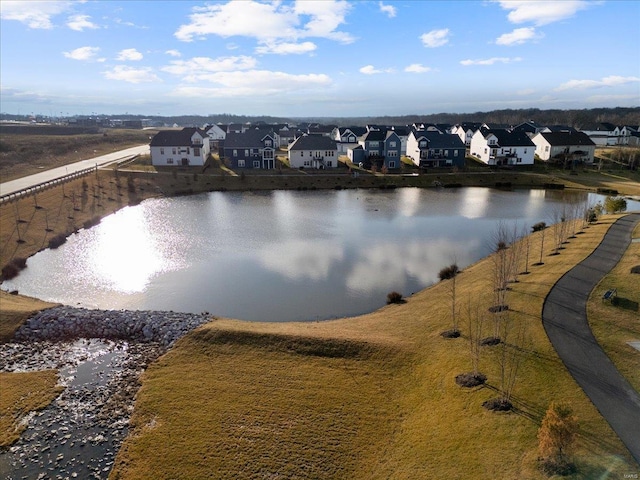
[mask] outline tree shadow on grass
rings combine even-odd
[[[617,308],[633,311],[638,311],[640,306],[638,302],[622,297],[616,297],[611,303]]]

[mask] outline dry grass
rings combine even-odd
[[[71,163],[120,150],[149,142],[155,131],[109,129],[102,133],[65,135],[46,135],[38,134],[38,127],[32,127],[33,133],[29,134],[22,133],[18,134],[7,133],[0,128],[0,176],[4,182],[32,174],[39,173],[44,169],[49,169],[66,165]]]
[[[0,373],[0,447],[7,447],[17,440],[22,432],[26,427],[21,421],[28,412],[44,409],[62,391],[63,387],[57,385],[57,373],[54,369],[45,371],[17,373]]]
[[[640,353],[627,343],[631,341],[640,341],[640,275],[630,273],[632,267],[640,264],[640,243],[631,243],[626,253],[619,263],[600,283],[594,290],[590,298],[588,306],[588,316],[591,328],[598,342],[620,371],[636,390],[640,392]],[[603,293],[612,288],[617,289],[618,303],[606,302],[602,300]],[[634,238],[640,238],[640,225],[634,232]]]
[[[471,370],[463,324],[463,338],[447,341],[438,334],[450,325],[447,286],[442,282],[409,298],[406,304],[389,306],[360,317],[325,322],[274,324],[248,323],[225,319],[214,321],[180,341],[176,347],[145,373],[133,420],[134,429],[117,458],[113,478],[205,478],[215,472],[216,478],[444,478],[471,474],[475,478],[544,478],[536,463],[536,432],[548,405],[552,400],[567,400],[580,419],[577,479],[608,474],[610,479],[638,469],[613,432],[566,371],[547,338],[540,321],[543,298],[559,277],[593,250],[612,221],[610,217],[574,239],[559,256],[544,256],[545,265],[534,267],[514,285],[509,299],[511,322],[527,325],[528,343],[518,354],[525,359],[514,392],[515,413],[495,414],[482,409],[482,402],[495,396],[499,382],[495,348],[483,350],[479,369],[488,375],[488,386],[467,391],[455,385],[455,375]],[[456,280],[459,300],[489,298],[491,260],[483,260],[467,268]],[[532,237],[535,249],[539,234]]]
[[[33,298],[15,295],[11,295],[4,291],[0,290],[0,344],[10,340],[17,329],[23,323],[35,313],[41,310],[55,306],[56,305]]]

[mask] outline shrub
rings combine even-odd
[[[22,269],[23,270],[27,265],[27,259],[20,257],[16,257],[4,266],[1,271],[1,276],[2,280],[8,280],[16,277]]]
[[[549,473],[558,473],[571,472],[574,468],[570,460],[570,455],[573,449],[575,439],[578,429],[577,417],[573,415],[573,411],[568,404],[552,402],[547,411],[538,432],[539,450],[541,465],[544,470]]]
[[[546,227],[546,223],[544,222],[539,222],[530,227],[532,228],[532,232],[536,232],[544,230]]]
[[[608,196],[605,200],[604,205],[604,209],[609,213],[617,213],[625,211],[627,207],[627,203],[625,199],[621,197],[614,197]]]
[[[398,304],[403,302],[403,297],[401,293],[394,291],[393,291],[387,294],[387,304]]]
[[[455,264],[451,264],[450,266],[442,268],[439,273],[439,277],[440,281],[454,278],[460,271],[457,265]]]
[[[61,233],[51,238],[48,243],[48,247],[51,249],[55,249],[62,245],[66,242],[66,235]]]

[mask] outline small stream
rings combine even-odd
[[[124,341],[110,341],[98,339],[81,339],[72,342],[54,343],[49,342],[15,343],[0,345],[0,370],[16,372],[59,368],[59,383],[66,388],[48,407],[39,412],[33,412],[24,419],[28,426],[19,440],[8,449],[0,451],[0,475],[7,479],[82,478],[107,478],[121,444],[127,434],[134,398],[139,386],[138,377],[147,364],[159,356],[163,350],[158,344],[129,343]]]

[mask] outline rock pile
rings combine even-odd
[[[175,341],[187,333],[210,320],[211,316],[205,313],[199,314],[153,311],[97,310],[60,306],[39,312],[19,328],[14,337],[15,341],[21,342],[42,341],[67,341],[83,338],[98,338],[148,343],[156,342],[167,348],[171,347]]]

